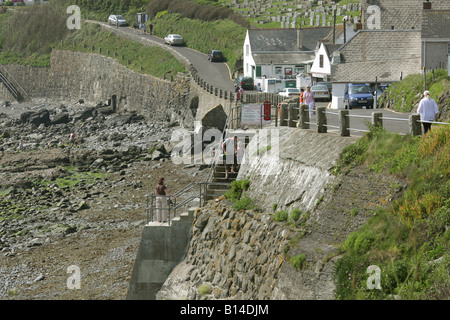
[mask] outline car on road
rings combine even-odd
[[[299,97],[301,93],[301,91],[299,89],[295,88],[285,88],[283,91],[279,92],[279,95],[285,97]]]
[[[369,84],[359,83],[357,84],[348,84],[347,89],[345,93],[344,104],[346,109],[351,109],[354,107],[362,107],[373,108],[374,104],[373,87]]]
[[[208,60],[210,60],[210,62],[215,62],[213,61],[222,62],[224,61],[224,57],[222,52],[223,51],[214,49],[210,51],[208,55]]]
[[[184,41],[181,35],[177,34],[169,34],[164,38],[165,44],[174,45],[184,45]]]
[[[332,92],[332,83],[330,82],[319,82],[315,85],[323,85],[327,87],[330,93]]]
[[[254,90],[254,81],[252,77],[244,76],[239,76],[239,77],[235,79],[235,85],[240,86],[245,90]]]
[[[323,85],[318,84],[311,87],[311,90],[314,94],[314,99],[317,100],[322,99],[326,101],[330,101],[331,99],[331,94],[329,89],[324,85]]]
[[[127,26],[128,24],[126,20],[123,16],[119,15],[110,15],[108,18],[108,23],[109,25],[118,26]]]

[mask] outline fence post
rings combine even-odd
[[[316,108],[317,114],[317,127],[318,133],[327,133],[327,122],[326,111],[326,107],[318,107]]]
[[[340,135],[343,136],[350,136],[350,132],[349,130],[350,124],[350,120],[348,116],[349,114],[349,110],[341,110],[343,109],[339,110],[339,115],[340,131]]]
[[[287,121],[288,115],[288,105],[286,102],[282,102],[280,106],[280,126],[286,126],[288,125]]]
[[[383,128],[383,124],[382,113],[378,112],[373,112],[372,115],[372,123],[374,126],[375,127]]]
[[[299,116],[299,110],[296,103],[295,103],[291,101],[289,102],[288,103],[288,126],[291,127],[296,127],[297,125],[298,120]]]
[[[310,129],[309,120],[309,106],[305,104],[301,105],[300,106],[300,112],[299,123],[298,127],[299,127],[302,129]]]
[[[409,133],[412,135],[421,135],[422,133],[422,129],[420,119],[420,115],[416,114],[413,114],[409,115]]]

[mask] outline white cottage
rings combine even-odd
[[[278,92],[290,87],[300,87],[301,83],[299,76],[304,75],[309,76],[310,68],[314,60],[315,54],[315,50],[318,41],[329,33],[330,27],[318,27],[320,28],[297,29],[248,29],[246,36],[243,49],[243,72],[244,76],[252,77],[258,89],[265,92]]]

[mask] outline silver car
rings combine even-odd
[[[164,38],[165,43],[171,45],[182,45],[184,44],[184,40],[183,39],[180,35],[176,34],[170,34]]]
[[[119,15],[110,15],[108,18],[108,24],[115,26],[126,26],[127,24],[127,22],[123,16]]]
[[[324,85],[315,85],[311,87],[311,91],[314,93],[314,98],[317,99],[323,99],[327,101],[330,101],[331,99],[331,95],[329,89]]]

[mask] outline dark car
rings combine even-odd
[[[222,62],[224,61],[224,57],[222,51],[220,50],[211,50],[209,54],[208,55],[208,60],[210,60],[212,62],[216,61],[218,62]]]
[[[349,84],[345,94],[345,108],[351,109],[354,107],[362,107],[373,108],[374,102],[373,92],[372,87],[368,84]]]
[[[235,79],[235,84],[242,87],[245,90],[253,90],[254,88],[254,81],[252,77],[241,76]]]

